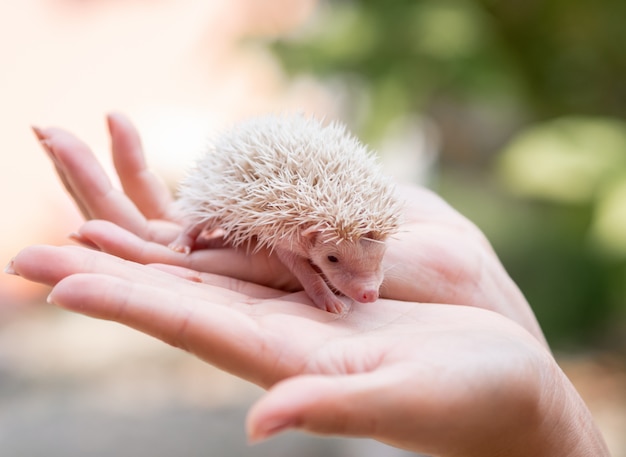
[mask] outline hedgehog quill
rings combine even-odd
[[[324,125],[318,120],[301,115],[279,116],[269,115],[241,122],[218,136],[180,184],[178,204],[186,228],[169,246],[177,252],[190,253],[199,237],[219,231],[222,245],[256,250],[267,247],[293,273],[316,306],[331,313],[341,313],[345,307],[334,291],[362,303],[376,302],[383,277],[382,262],[388,237],[399,230],[401,207],[392,181],[383,174],[374,154],[339,123]]]

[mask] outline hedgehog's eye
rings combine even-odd
[[[336,256],[332,255],[328,255],[330,256],[327,256],[328,261],[332,263],[337,263],[339,260]]]

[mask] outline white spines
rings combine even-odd
[[[304,230],[311,228],[325,232],[328,238],[336,241],[357,239],[361,237],[383,240],[398,229],[400,210],[391,181],[383,175],[374,155],[341,125],[336,123],[324,126],[318,120],[300,115],[287,116],[266,116],[242,122],[219,136],[183,182],[179,188],[180,207],[190,223],[208,222],[211,226],[223,228],[227,241],[236,246],[255,238],[259,246],[274,247],[278,242],[295,241]]]

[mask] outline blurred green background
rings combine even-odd
[[[364,140],[376,145],[399,119],[426,118],[433,122],[441,138],[437,163],[428,184],[484,230],[506,267],[530,301],[553,348],[608,347],[626,352],[626,125],[623,120],[626,113],[626,3],[621,0],[528,0],[524,1],[414,0],[359,0],[323,2],[311,22],[288,37],[261,40],[278,55],[289,75],[311,74],[341,88],[352,108],[352,126]]]

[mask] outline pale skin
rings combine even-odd
[[[318,433],[370,437],[395,446],[438,456],[609,456],[608,452],[586,406],[553,359],[530,308],[478,229],[429,191],[417,188],[403,189],[408,202],[406,223],[400,234],[389,243],[386,259],[387,276],[378,302],[353,304],[345,315],[332,314],[313,307],[304,292],[296,292],[297,282],[278,260],[262,252],[250,257],[232,249],[200,250],[185,256],[166,248],[181,229],[169,221],[170,196],[156,178],[146,170],[137,132],[123,116],[113,115],[109,117],[113,156],[125,192],[115,190],[87,147],[68,133],[54,128],[38,131],[69,191],[89,220],[73,238],[95,248],[35,246],[22,250],[8,267],[8,271],[52,287],[49,302],[76,312],[125,324],[190,352],[215,366],[269,389],[248,414],[247,429],[252,442],[291,428]]]

